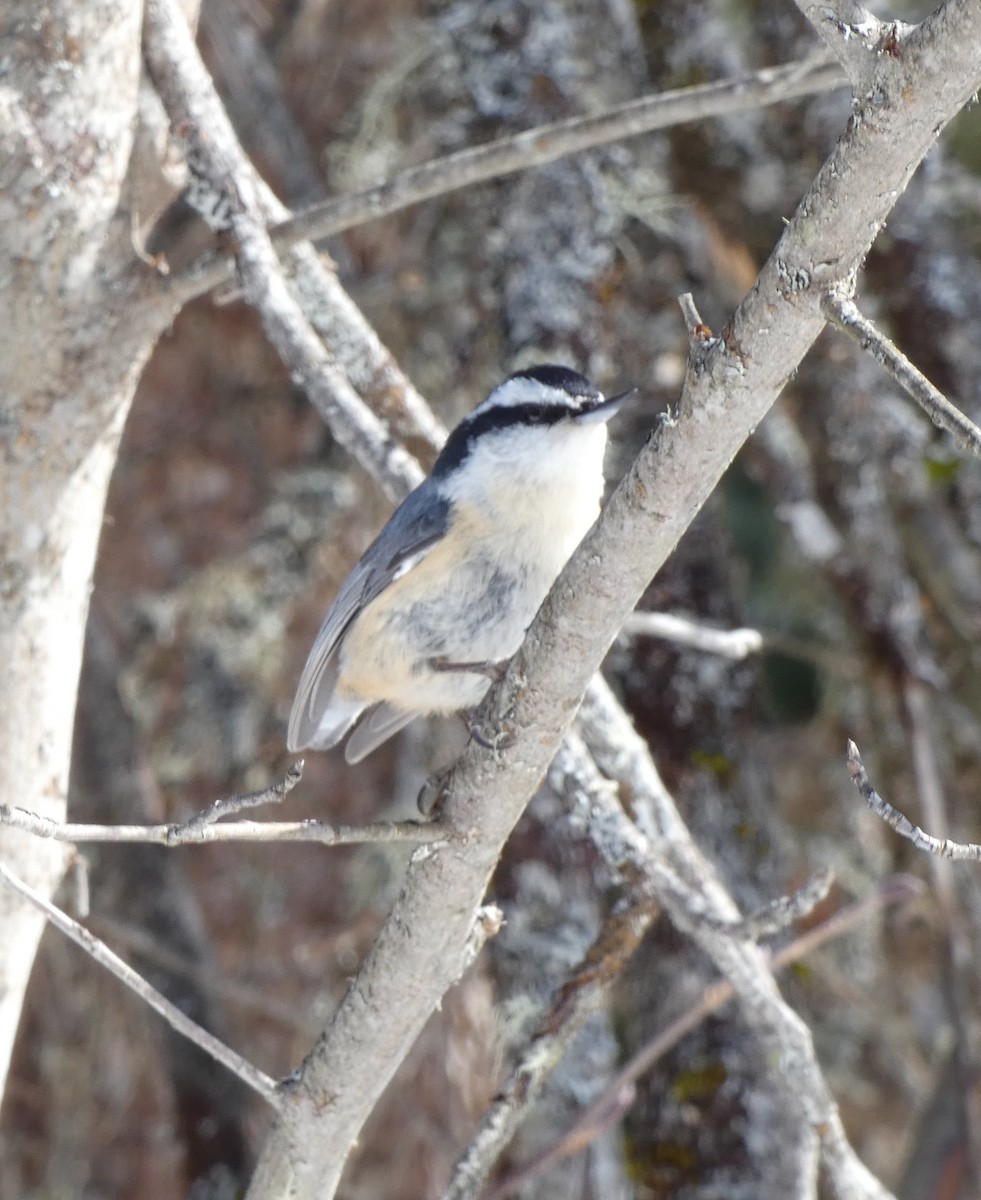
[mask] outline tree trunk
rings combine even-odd
[[[0,143],[5,147],[0,194],[0,326],[5,332],[0,361],[2,492],[0,511],[0,659],[6,672],[0,704],[0,799],[58,818],[64,814],[75,701],[88,601],[106,491],[126,413],[141,369],[168,315],[160,304],[148,299],[143,284],[149,269],[133,255],[131,225],[136,219],[131,158],[140,102],[140,0],[105,0],[81,5],[65,0],[39,8],[29,0],[5,5],[0,27],[5,59],[4,87],[0,93]],[[40,916],[4,891],[0,906],[0,1088],[5,1077],[25,989],[43,924]],[[0,855],[23,879],[49,895],[57,885],[66,856],[56,845],[4,828],[0,833]]]

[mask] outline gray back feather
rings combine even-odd
[[[290,716],[287,743],[293,751],[309,746],[329,709],[338,675],[335,657],[347,630],[358,614],[392,582],[414,566],[440,541],[448,529],[450,504],[432,480],[427,479],[398,508],[348,576],[327,613],[304,667]]]

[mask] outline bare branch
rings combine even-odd
[[[483,1200],[506,1196],[549,1166],[583,1150],[606,1127],[611,1115],[622,1116],[633,1102],[636,1082],[684,1038],[733,999],[736,991],[728,980],[722,980],[705,988],[700,999],[689,1006],[658,1035],[639,1050],[616,1075],[598,1098],[587,1107],[562,1139],[528,1162],[513,1169]],[[772,955],[770,960],[771,969],[778,970],[802,960],[806,955],[856,927],[876,912],[888,907],[907,903],[922,893],[923,884],[912,876],[896,875],[887,880],[868,896],[843,908]]]
[[[281,803],[302,778],[304,761],[302,757],[291,765],[282,781],[269,787],[254,792],[219,799],[190,819],[183,828],[192,829],[212,824],[227,816],[270,803]]]
[[[421,164],[365,191],[325,201],[278,223],[269,233],[275,246],[281,250],[303,240],[319,241],[355,226],[386,216],[426,200],[612,142],[692,121],[743,111],[831,90],[844,82],[839,66],[822,56],[760,71],[744,77],[667,92],[623,104],[602,113],[549,124]],[[227,257],[215,251],[174,276],[162,286],[187,300],[231,278],[232,268]]]
[[[833,871],[825,869],[815,873],[803,886],[794,892],[777,898],[741,920],[733,923],[722,922],[716,923],[716,927],[737,939],[757,942],[781,932],[808,914],[827,897],[834,879]]]
[[[703,322],[692,293],[683,293],[678,298],[678,303],[683,315],[692,348],[703,350],[706,343],[712,340],[712,332],[709,326]]]
[[[939,839],[926,833],[881,797],[872,785],[856,744],[850,739],[847,743],[847,764],[849,773],[854,783],[872,811],[883,820],[901,836],[912,842],[916,848],[931,854],[958,861],[981,861],[981,845],[969,843],[958,843],[946,838]]]
[[[241,821],[221,823],[199,821],[196,817],[186,824],[114,825],[68,823],[58,822],[27,810],[0,804],[0,824],[19,829],[39,837],[67,843],[122,843],[151,844],[171,847],[220,842],[291,842],[314,843],[329,846],[400,842],[415,843],[441,843],[451,832],[438,822],[411,821],[357,825],[334,825],[313,819],[293,822],[263,822]]]
[[[822,309],[829,322],[846,334],[881,365],[920,406],[937,426],[953,435],[957,443],[981,458],[981,429],[929,382],[893,343],[859,312],[854,301],[847,295],[832,290],[823,300]]]
[[[479,1194],[496,1160],[540,1092],[543,1085],[588,1017],[599,1008],[611,983],[619,977],[656,913],[656,908],[645,897],[609,918],[584,959],[561,987],[553,1003],[485,1113],[464,1155],[458,1161],[441,1200],[471,1200]]]
[[[782,1064],[772,1077],[773,1089],[795,1117],[795,1136],[775,1164],[786,1184],[787,1194],[813,1194],[815,1160],[818,1150],[837,1196],[884,1200],[889,1194],[860,1161],[847,1140],[836,1105],[817,1062],[809,1029],[783,1000],[770,973],[768,961],[761,948],[731,936],[725,927],[740,916],[714,869],[699,852],[659,776],[647,748],[602,682],[596,679],[589,691],[581,724],[594,757],[648,815],[657,832],[646,837],[635,830],[618,841],[631,853],[631,867],[646,880],[673,923],[690,937],[729,981],[740,1004],[742,1018],[757,1038],[767,1060]],[[590,821],[598,826],[630,824],[607,785],[590,793]],[[665,865],[669,879],[684,879],[689,895],[679,897],[676,888],[663,889],[660,881]],[[610,838],[592,838],[602,853]],[[820,1129],[820,1146],[814,1139]]]
[[[761,651],[765,645],[763,635],[755,629],[745,628],[730,630],[715,629],[678,615],[648,612],[634,612],[624,622],[623,633],[629,636],[643,636],[661,638],[686,647],[738,661]]]
[[[4,864],[0,863],[0,883],[41,911],[48,921],[88,953],[94,960],[107,969],[166,1020],[169,1025],[238,1077],[275,1109],[281,1109],[276,1082],[186,1015],[91,932],[70,917],[9,871]]]
[[[267,234],[261,208],[259,182],[242,151],[175,0],[148,0],[144,16],[144,52],[150,72],[173,128],[180,129],[192,148],[195,170],[218,199],[223,218],[226,214],[240,249],[239,262],[248,299],[260,311],[266,332],[293,374],[328,423],[334,436],[377,478],[391,499],[398,500],[422,480],[417,463],[403,448],[393,442],[378,419],[368,410],[308,323],[283,278],[281,268]]]

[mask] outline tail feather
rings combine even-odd
[[[307,748],[328,749],[336,745],[345,735],[365,709],[365,703],[339,697],[335,690],[340,666],[335,658],[320,672],[312,689],[301,686],[295,699],[289,722],[287,741],[288,749],[293,752]]]
[[[351,764],[359,762],[380,745],[411,722],[417,714],[408,713],[384,703],[373,710],[369,715],[353,732],[345,748],[345,760]]]

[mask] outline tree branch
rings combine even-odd
[[[79,924],[8,870],[4,864],[0,862],[0,883],[42,912],[49,922],[82,948],[97,962],[115,976],[167,1021],[169,1025],[238,1077],[275,1109],[279,1110],[281,1106],[275,1081],[190,1018],[86,928]]]
[[[981,458],[981,429],[929,382],[893,343],[862,315],[849,295],[830,291],[822,303],[822,310],[830,323],[843,332],[886,370],[937,426],[952,434],[957,443]]]
[[[867,9],[855,0],[795,0],[797,7],[810,23],[826,46],[839,61],[851,80],[855,94],[864,93],[870,83],[875,67],[875,58],[885,34],[886,26]],[[898,37],[898,23],[892,27]]]
[[[714,629],[682,616],[644,611],[631,613],[623,624],[624,635],[661,638],[692,649],[739,661],[764,649],[764,636],[757,630],[748,628],[729,630]]]
[[[583,709],[590,719],[585,739],[594,758],[653,819],[657,833],[643,833],[628,820],[607,786],[590,785],[589,820],[603,831],[592,839],[599,850],[614,844],[626,857],[625,863],[662,903],[673,924],[692,939],[729,981],[740,1004],[742,1019],[757,1039],[765,1062],[781,1064],[770,1075],[770,1083],[791,1119],[792,1136],[770,1165],[786,1195],[814,1196],[818,1151],[836,1196],[885,1200],[890,1195],[859,1160],[846,1138],[838,1109],[819,1068],[808,1028],[782,998],[771,975],[764,951],[740,938],[739,913],[712,866],[699,852],[658,774],[647,748],[603,684],[593,683]],[[683,879],[687,893],[661,887],[666,865],[668,880]],[[617,828],[619,836],[611,840],[606,828]]]
[[[601,1095],[584,1110],[562,1139],[528,1162],[512,1169],[482,1200],[502,1200],[549,1166],[583,1150],[605,1128],[612,1113],[619,1119],[632,1105],[637,1081],[670,1052],[682,1039],[723,1008],[736,996],[733,986],[728,980],[721,980],[705,988],[700,998],[636,1053],[610,1082]],[[907,903],[923,892],[923,883],[911,876],[896,875],[890,878],[868,896],[843,908],[772,955],[769,960],[771,969],[775,971],[802,960],[806,955],[849,931],[880,909]]]
[[[928,834],[882,798],[872,785],[856,744],[850,739],[847,743],[847,765],[850,776],[871,810],[901,836],[907,839],[919,850],[944,858],[960,861],[981,861],[981,845],[970,843],[959,843],[946,838],[937,838]]]
[[[169,848],[223,842],[264,842],[313,843],[329,846],[401,842],[425,844],[442,840],[450,833],[437,821],[382,822],[366,825],[335,825],[317,820],[286,822],[258,822],[248,821],[199,823],[196,818],[185,824],[129,825],[113,824],[109,825],[59,822],[21,808],[0,804],[0,824],[25,831],[42,838],[69,843],[121,843],[161,845]]]
[[[246,810],[272,803],[281,803],[285,798],[302,779],[304,761],[301,757],[292,764],[283,780],[276,784],[254,792],[217,799],[207,808],[198,813],[186,823],[185,828],[197,828],[210,825],[230,815],[234,815]]]
[[[327,200],[278,222],[269,232],[275,248],[281,250],[305,240],[320,241],[345,230],[400,211],[414,204],[619,140],[697,120],[749,110],[831,90],[844,82],[839,66],[823,57],[815,57],[734,79],[661,93],[617,106],[605,112],[548,124],[409,168],[381,184],[357,193]],[[231,278],[233,267],[227,256],[215,250],[160,285],[186,301]]]
[[[297,380],[328,423],[334,436],[375,476],[391,499],[399,500],[422,480],[417,462],[391,439],[379,420],[368,410],[308,323],[286,284],[265,228],[260,182],[242,151],[175,0],[148,0],[144,16],[144,53],[150,73],[174,129],[180,129],[190,144],[195,172],[199,172],[227,215],[239,247],[239,263],[249,300],[260,312],[266,332]]]

